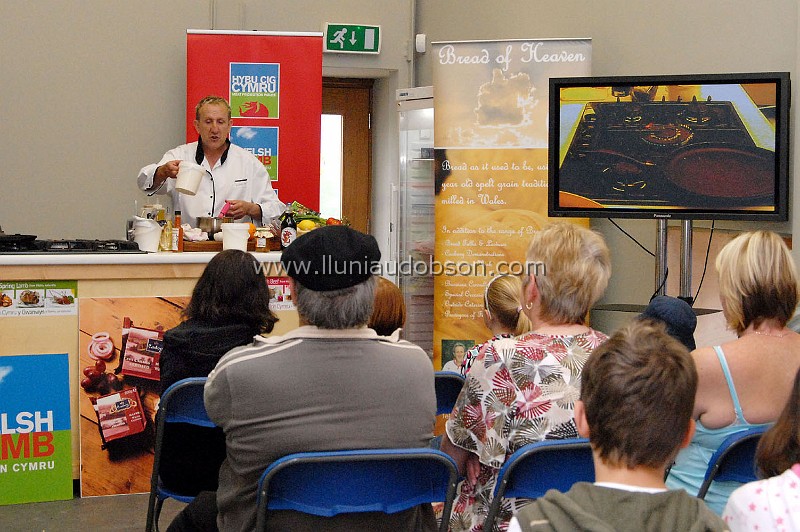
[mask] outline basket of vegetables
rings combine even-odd
[[[346,220],[329,217],[324,217],[319,213],[307,207],[296,201],[291,202],[293,203],[288,204],[284,212],[279,219],[273,219],[271,226],[274,234],[280,234],[280,225],[283,218],[290,215],[294,218],[297,228],[297,236],[300,236],[319,227],[330,225],[349,225]]]

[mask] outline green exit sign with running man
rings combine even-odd
[[[344,24],[326,23],[324,32],[325,44],[324,51],[334,53],[380,54],[380,26],[357,24]]]

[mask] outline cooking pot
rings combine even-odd
[[[234,222],[233,217],[224,217],[220,218],[216,217],[198,217],[198,226],[200,229],[208,234],[209,240],[214,240],[213,235],[221,231],[223,223],[230,223]]]

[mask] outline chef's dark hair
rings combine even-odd
[[[251,254],[238,250],[231,249],[220,252],[209,262],[194,288],[190,302],[182,314],[185,319],[191,319],[214,324],[230,324],[241,323],[250,325],[260,332],[271,332],[278,319],[269,308],[269,290],[260,264]]]

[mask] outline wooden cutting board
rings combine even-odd
[[[223,250],[223,243],[220,241],[184,241],[184,252],[218,252]],[[254,251],[255,247],[255,241],[248,241],[248,245],[247,247],[248,251]]]
[[[217,252],[222,251],[222,241],[184,241],[184,252]],[[280,250],[280,242],[278,238],[270,238],[267,243],[267,251],[275,251]],[[249,240],[247,244],[247,250],[251,252],[255,250],[255,240]]]

